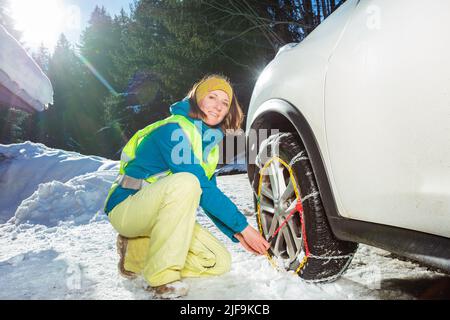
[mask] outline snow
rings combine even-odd
[[[0,227],[0,299],[154,299],[150,292],[144,290],[146,282],[141,278],[132,281],[119,277],[117,270],[118,256],[115,249],[116,232],[101,212],[106,194],[118,171],[118,163],[107,159],[47,148],[43,144],[26,143],[14,145],[0,145],[0,211],[5,220]],[[397,258],[388,252],[364,245],[360,246],[347,272],[336,282],[325,284],[306,283],[294,274],[275,270],[265,257],[250,255],[239,245],[233,243],[215,227],[199,208],[198,221],[205,226],[229,248],[233,260],[231,272],[218,277],[185,279],[191,288],[185,299],[273,299],[412,299],[424,297],[442,297],[441,283],[448,283],[450,277],[412,262]],[[252,224],[256,225],[250,186],[245,174],[218,176],[218,185],[237,205]]]
[[[2,190],[0,194],[0,223],[8,221],[15,213],[20,223],[29,218],[33,222],[37,223],[39,219],[53,220],[51,214],[57,212],[59,216],[56,220],[64,218],[60,215],[65,212],[76,212],[82,215],[87,212],[86,209],[95,208],[97,204],[92,204],[103,194],[97,194],[105,191],[114,179],[116,174],[110,170],[119,166],[117,162],[94,156],[84,156],[77,153],[47,148],[45,145],[27,142],[20,144],[4,145],[0,144],[0,175]]]
[[[0,83],[17,96],[21,98],[31,106],[38,111],[44,110],[47,105],[53,103],[53,89],[50,81],[40,68],[28,54],[18,41],[11,36],[1,24],[0,26]]]

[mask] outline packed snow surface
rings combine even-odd
[[[118,172],[118,163],[107,159],[47,148],[43,144],[26,143],[0,146],[0,220],[0,273],[0,299],[151,299],[155,298],[145,289],[145,281],[141,278],[131,281],[120,277],[117,271],[118,257],[115,244],[117,234],[102,211],[104,200],[111,184]],[[207,278],[190,278],[185,280],[191,287],[186,299],[391,299],[448,298],[449,277],[437,271],[397,257],[385,251],[364,245],[360,246],[347,272],[336,282],[325,284],[313,284],[304,282],[294,274],[275,270],[265,257],[251,255],[238,244],[233,243],[217,229],[199,207],[197,220],[205,226],[229,248],[233,259],[231,271],[223,276]],[[256,226],[256,219],[253,210],[252,192],[245,174],[218,176],[218,185],[247,217],[250,223]]]

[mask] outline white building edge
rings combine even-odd
[[[0,107],[14,108],[19,108],[29,112],[42,111],[46,109],[48,105],[53,103],[53,88],[51,82],[32,58],[15,38],[0,24]]]

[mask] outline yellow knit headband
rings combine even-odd
[[[225,92],[228,96],[229,100],[228,107],[232,106],[231,105],[232,100],[233,96],[233,90],[230,84],[225,80],[220,78],[212,77],[205,80],[199,84],[196,90],[196,98],[197,104],[200,104],[200,101],[210,92],[216,90],[221,90]]]

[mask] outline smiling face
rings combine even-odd
[[[199,103],[199,107],[203,112],[206,116],[203,120],[207,125],[211,126],[215,126],[222,122],[226,115],[228,114],[229,110],[230,101],[228,95],[224,91],[220,90],[215,90],[208,93]]]

